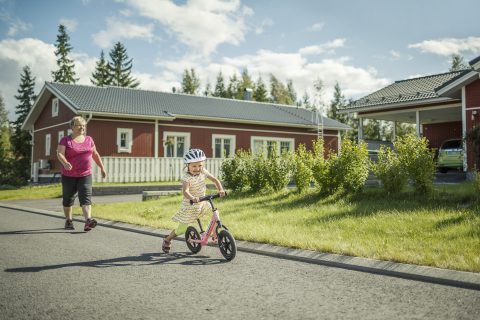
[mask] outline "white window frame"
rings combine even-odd
[[[236,147],[236,136],[234,135],[214,134],[212,134],[212,157],[214,158],[216,157],[215,150],[215,140],[218,139],[222,139],[221,154],[222,155],[218,158],[224,158],[224,157],[225,151],[224,153],[223,139],[229,139],[231,140],[230,147],[230,157],[233,157],[235,153]]]
[[[252,153],[256,153],[256,151],[254,148],[254,142],[255,140],[259,140],[263,141],[263,151],[267,153],[267,142],[269,141],[273,141],[277,142],[278,146],[277,151],[280,156],[280,143],[283,142],[289,142],[290,144],[289,152],[293,152],[295,149],[295,139],[293,138],[274,137],[262,136],[251,136],[251,145],[250,149]]]
[[[60,142],[60,141],[65,135],[64,131],[62,130],[63,131],[59,131],[58,134],[58,142]]]
[[[50,156],[51,154],[51,134],[49,133],[45,135],[45,156]]]
[[[131,128],[117,128],[117,153],[130,153],[132,152],[133,138],[133,129]],[[121,138],[122,134],[126,134],[126,142],[127,146],[122,148],[121,143]]]
[[[167,157],[167,147],[165,143],[167,139],[168,136],[180,137],[184,137],[185,139],[185,148],[184,152],[185,152],[190,149],[190,141],[191,133],[189,132],[178,132],[168,131],[164,131],[163,134],[163,139],[164,157]],[[175,138],[175,143],[174,150],[176,150],[177,149],[176,144],[176,140]],[[183,155],[179,156],[183,158]]]
[[[57,98],[53,98],[52,101],[52,117],[57,117],[59,112],[59,99]]]

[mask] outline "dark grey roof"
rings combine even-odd
[[[199,117],[213,120],[232,119],[242,121],[250,121],[291,126],[316,126],[315,121],[311,111],[290,106],[239,100],[208,97],[124,88],[118,87],[102,87],[64,84],[47,82],[45,86],[57,96],[79,112],[85,112],[115,114],[122,116],[132,115],[150,117]],[[350,127],[337,121],[324,117],[324,128],[349,129]]]
[[[410,102],[425,100],[439,97],[437,96],[436,90],[446,84],[467,73],[472,70],[460,70],[462,71],[457,71],[433,75],[405,80],[397,81],[390,85],[353,102],[344,110],[349,110],[368,107],[382,106],[390,104]]]
[[[475,58],[470,61],[469,60],[469,65],[472,66],[478,62],[480,61],[480,56],[479,56]]]

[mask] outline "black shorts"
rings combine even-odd
[[[63,207],[73,207],[74,203],[77,192],[78,192],[79,201],[81,206],[86,205],[91,205],[92,187],[92,176],[90,175],[82,177],[71,177],[62,175],[62,179]]]

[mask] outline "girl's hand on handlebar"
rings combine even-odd
[[[199,198],[197,197],[195,197],[191,199],[190,202],[193,203],[198,203],[199,202]]]
[[[226,194],[227,193],[223,190],[220,190],[219,193],[220,197],[224,197]]]

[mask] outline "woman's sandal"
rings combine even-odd
[[[171,241],[166,241],[168,240],[164,239],[162,245],[162,251],[165,253],[169,253],[170,249],[170,247]]]

